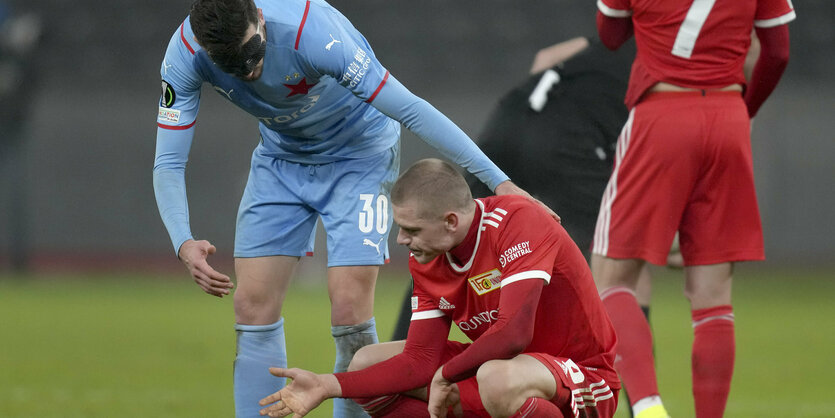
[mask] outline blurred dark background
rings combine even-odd
[[[147,270],[180,268],[156,208],[152,182],[160,65],[168,40],[188,12],[191,1],[14,0],[5,2],[7,17],[30,13],[39,20],[42,32],[38,43],[25,51],[26,65],[14,75],[0,70],[3,84],[15,93],[4,96],[4,108],[16,111],[0,123],[0,270],[26,265],[32,269],[126,269]],[[595,0],[510,1],[506,0],[412,1],[390,0],[338,1],[331,1],[366,35],[383,64],[415,93],[431,102],[475,138],[500,95],[524,79],[536,50],[578,35],[595,36]],[[755,119],[753,134],[753,151],[769,266],[834,267],[835,246],[835,104],[835,3],[831,0],[795,0],[798,19],[790,24],[792,47],[790,63],[780,85]],[[192,229],[197,238],[211,240],[218,248],[217,263],[231,261],[235,214],[248,170],[249,156],[258,139],[256,122],[206,89],[187,172]],[[404,129],[402,166],[437,153]],[[394,250],[394,262],[406,253]],[[321,240],[316,250],[325,251]]]

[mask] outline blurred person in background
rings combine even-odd
[[[293,272],[300,256],[312,255],[316,221],[321,218],[327,233],[328,291],[331,302],[331,330],[336,346],[335,372],[344,371],[356,350],[377,340],[373,309],[374,288],[379,266],[388,260],[387,238],[391,223],[388,193],[399,171],[400,122],[453,161],[478,176],[497,194],[526,194],[480,151],[465,133],[432,106],[406,89],[379,61],[366,40],[341,13],[322,1],[293,0],[279,3],[248,0],[196,0],[187,19],[174,31],[161,65],[162,95],[159,105],[154,184],[158,207],[176,253],[204,292],[221,298],[231,292],[233,280],[209,266],[206,258],[217,250],[209,241],[195,239],[190,228],[185,181],[185,168],[194,133],[202,83],[208,83],[224,98],[258,119],[261,140],[253,152],[249,177],[238,211],[234,254],[237,288],[234,295],[237,347],[233,380],[237,417],[258,416],[258,400],[281,387],[285,380],[270,376],[268,367],[286,365],[285,338],[281,308]],[[365,415],[354,403],[338,401],[333,409],[336,418]]]
[[[734,318],[730,292],[734,262],[764,259],[762,231],[755,193],[750,142],[751,120],[778,83],[788,61],[789,47],[788,23],[796,17],[790,0],[755,0],[727,2],[676,0],[662,3],[640,0],[599,0],[597,20],[599,36],[606,46],[615,50],[635,34],[637,52],[625,100],[630,112],[618,143],[614,170],[602,199],[592,250],[592,272],[619,336],[616,365],[637,418],[668,417],[659,393],[655,374],[651,331],[641,312],[635,293],[639,275],[646,263],[665,264],[672,239],[678,233],[685,276],[684,292],[690,303],[694,336],[692,352],[692,381],[696,417],[721,417],[725,410],[733,372],[735,352]],[[751,41],[752,28],[759,39],[760,53],[747,84],[742,70]]]
[[[26,139],[26,132],[37,82],[39,69],[36,62],[38,46],[42,38],[42,26],[40,18],[33,13],[16,13],[4,3],[0,3],[0,194],[0,211],[5,219],[0,220],[0,227],[5,223],[8,227],[3,234],[9,249],[9,259],[12,269],[17,272],[25,271],[28,263],[27,242],[28,211],[26,204],[28,200],[24,161],[24,143]]]
[[[520,196],[494,196],[474,200],[464,177],[450,164],[437,159],[424,159],[414,164],[398,179],[392,190],[393,217],[400,228],[396,241],[410,249],[409,268],[415,283],[412,325],[406,340],[366,346],[357,353],[348,373],[318,374],[299,369],[271,369],[272,374],[293,378],[293,382],[275,394],[262,400],[264,414],[277,417],[292,413],[303,416],[329,397],[352,397],[375,417],[422,417],[465,416],[492,417],[612,417],[617,407],[619,382],[612,365],[616,343],[614,331],[598,295],[587,261],[565,230],[539,206]],[[467,344],[447,340],[452,322],[473,342]]]

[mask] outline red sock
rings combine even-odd
[[[354,401],[358,403],[369,415],[375,418],[390,417],[408,417],[412,418],[429,417],[428,406],[427,402],[407,396],[398,394],[373,398],[355,398]]]
[[[722,417],[726,405],[733,373],[735,354],[734,319],[732,305],[723,305],[714,307],[692,311],[692,316],[694,331],[694,337],[692,353],[692,377],[696,416],[700,418]]]
[[[622,380],[629,399],[632,404],[649,396],[658,395],[658,390],[653,357],[653,344],[651,331],[648,323],[638,303],[633,291],[625,287],[612,287],[601,293],[601,298],[615,329],[618,339],[617,351],[614,365]]]
[[[526,400],[526,402],[509,418],[563,418],[564,416],[558,407],[549,401],[541,398],[531,397]]]

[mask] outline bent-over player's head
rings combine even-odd
[[[418,262],[426,263],[459,244],[465,237],[473,218],[475,207],[468,185],[462,175],[450,164],[437,159],[426,159],[417,162],[402,174],[392,188],[391,197],[394,220],[400,227],[396,242],[408,247]]]
[[[190,14],[190,24],[197,41],[206,51],[210,58],[222,71],[243,79],[250,80],[258,78],[266,48],[266,35],[261,16],[253,0],[198,0],[193,3]]]

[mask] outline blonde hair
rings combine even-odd
[[[469,211],[474,205],[473,199],[469,187],[464,178],[450,163],[437,159],[431,158],[421,160],[415,163],[400,176],[391,191],[391,200],[394,205],[402,206],[406,204],[416,204],[421,217],[428,218],[441,217],[447,211]]]

